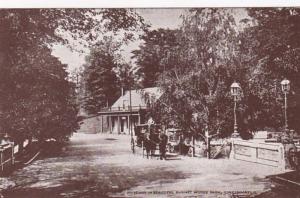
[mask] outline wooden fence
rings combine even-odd
[[[14,143],[12,142],[4,144],[2,144],[0,146],[0,173],[4,171],[5,170],[9,169],[11,167],[15,164],[15,156],[19,151],[19,145],[14,145]],[[29,144],[29,140],[25,140],[23,143],[23,148],[26,148]]]
[[[8,144],[4,144],[0,145],[0,161],[1,171],[2,173],[5,169],[14,164],[14,144],[12,143],[6,143]]]

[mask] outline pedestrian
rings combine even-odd
[[[161,133],[160,136],[159,148],[160,152],[160,158],[161,160],[164,159],[166,160],[166,148],[168,140],[168,136],[164,133]]]
[[[151,142],[149,136],[149,134],[145,133],[144,136],[144,140],[143,147],[144,145],[144,150],[146,150],[146,156],[148,160],[149,158],[149,154],[151,158],[150,152],[151,150]]]

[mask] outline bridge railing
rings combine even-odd
[[[285,159],[285,154],[284,147],[282,144],[278,143],[269,143],[259,142],[244,140],[234,140],[233,142],[232,140],[232,145],[231,158],[250,162],[262,164],[270,166],[279,168],[280,169],[285,170],[286,166]]]

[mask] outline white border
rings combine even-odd
[[[173,0],[0,0],[0,8],[173,8],[196,7],[300,7],[300,0],[226,0]]]

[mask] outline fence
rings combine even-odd
[[[19,154],[19,145],[14,145],[14,143],[12,142],[4,144],[2,144],[0,146],[0,164],[1,168],[0,173],[9,168],[15,164],[15,156],[18,152]],[[25,140],[23,143],[23,148],[26,148],[29,144],[29,140]]]
[[[284,147],[282,144],[278,143],[267,143],[251,141],[241,140],[233,140],[232,143],[232,148],[231,155],[230,157],[234,159],[257,163],[266,165],[278,168],[282,170],[284,170],[286,165],[285,160],[285,156]]]
[[[8,143],[10,144],[4,144],[0,145],[0,159],[1,171],[3,172],[5,168],[9,166],[14,164],[14,144],[12,143]]]

